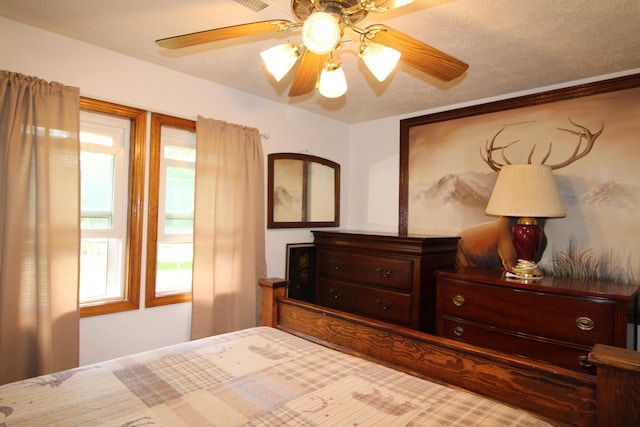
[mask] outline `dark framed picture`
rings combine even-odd
[[[547,219],[544,228],[547,244],[541,262],[546,271],[558,276],[577,276],[635,284],[640,276],[640,241],[627,237],[640,235],[640,224],[635,218],[640,205],[640,145],[637,141],[640,130],[640,74],[636,74],[406,119],[400,121],[400,170],[399,233],[421,235],[460,235],[471,230],[488,230],[498,219],[486,215],[485,210],[501,165],[535,163],[551,166],[567,217]]]
[[[286,249],[286,278],[290,283],[288,290],[288,297],[312,303],[315,301],[315,277],[316,249],[314,243],[296,243],[294,244],[287,244]]]

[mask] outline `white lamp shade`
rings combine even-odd
[[[486,214],[500,216],[544,218],[564,217],[566,214],[550,167],[545,165],[522,164],[524,165],[506,165],[501,169],[486,209]]]
[[[302,40],[307,49],[317,54],[324,54],[333,50],[340,40],[341,36],[341,31],[340,26],[336,18],[330,14],[325,12],[316,12],[307,18],[303,25],[302,32]]]
[[[368,68],[378,81],[382,82],[386,79],[395,67],[401,55],[400,51],[375,43],[367,43],[360,46],[360,56]]]
[[[345,94],[347,90],[347,84],[344,72],[340,66],[340,64],[332,60],[330,60],[324,68],[321,73],[318,89],[321,95],[328,98],[336,98]]]
[[[291,43],[278,45],[260,53],[267,69],[278,82],[291,70],[297,60],[300,56],[300,50],[295,44]]]

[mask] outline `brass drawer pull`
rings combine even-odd
[[[457,326],[453,328],[453,331],[456,336],[461,337],[464,335],[464,329],[462,328],[463,327]]]
[[[582,367],[587,368],[591,367],[592,365],[593,364],[588,361],[588,356],[586,355],[581,355],[577,357],[577,361],[578,365]]]
[[[466,302],[464,297],[460,295],[455,295],[452,300],[455,305],[459,307],[460,307],[464,306]]]
[[[380,276],[384,278],[388,278],[392,275],[393,271],[392,269],[387,269],[386,272],[383,273],[383,271],[382,267],[378,267],[377,266],[376,271]]]
[[[582,316],[577,318],[576,319],[576,325],[580,330],[587,331],[593,330],[595,327],[595,321],[588,317]]]
[[[344,264],[340,262],[337,263],[333,260],[331,260],[331,264],[334,268],[335,270],[339,270],[343,268],[344,266]]]
[[[329,293],[334,297],[332,298],[336,299],[340,298],[343,294],[343,290],[341,289],[337,290],[337,291],[332,288],[329,291]]]
[[[376,300],[376,304],[383,310],[389,310],[393,306],[393,302],[391,301],[387,302],[386,304],[382,304],[382,302],[381,298],[379,298]]]

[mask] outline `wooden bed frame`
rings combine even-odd
[[[544,363],[479,347],[395,325],[287,298],[286,294],[287,280],[272,278],[258,281],[262,289],[262,325],[274,327],[331,348],[374,361],[431,381],[476,393],[535,414],[559,425],[594,426],[637,426],[640,419],[640,353],[631,350],[596,344],[589,355],[589,361],[597,366],[597,375],[591,375]]]

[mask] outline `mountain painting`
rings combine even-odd
[[[640,223],[637,218],[640,204],[640,87],[572,99],[432,123],[411,127],[409,135],[407,210],[408,233],[413,234],[458,234],[466,229],[498,219],[483,214],[498,174],[490,165],[512,163],[541,163],[558,166],[552,167],[567,217],[545,220],[546,247],[539,263],[548,274],[636,283],[640,283]]]

